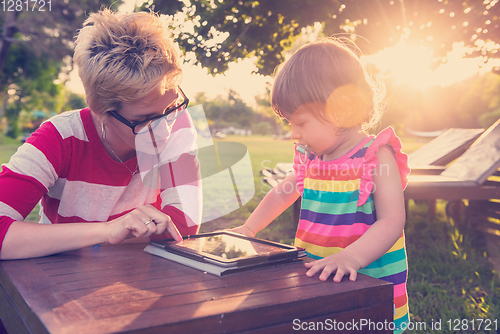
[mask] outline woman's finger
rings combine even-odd
[[[163,233],[168,227],[169,224],[174,225],[170,216],[150,205],[146,205],[142,207],[140,207],[142,213],[147,217],[154,222],[156,226],[156,231],[155,229],[154,233],[159,234]]]
[[[157,226],[156,220],[152,219],[150,219],[144,223],[147,227],[148,228],[148,232],[147,232],[146,236],[150,236],[151,234],[156,233],[158,229],[158,224]]]
[[[141,236],[148,236],[154,233],[159,234],[163,233],[166,229],[176,241],[182,241],[182,236],[177,229],[170,216],[150,205],[146,205],[138,208],[140,219],[145,227],[147,227],[147,231],[145,231],[145,234],[141,234]],[[141,227],[138,231],[144,231]],[[154,227],[152,226],[154,223]]]
[[[169,216],[169,221],[166,228],[172,237],[177,241],[182,241],[183,239],[183,237],[182,236],[173,222]]]

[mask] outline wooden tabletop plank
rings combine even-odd
[[[1,261],[1,268],[8,276],[16,290],[10,289],[7,293],[9,298],[13,299],[19,311],[26,320],[36,324],[37,321],[32,320],[34,313],[44,323],[45,327],[58,326],[71,322],[86,321],[91,321],[92,317],[89,312],[79,306],[74,300],[69,297],[54,284],[47,275],[30,260],[20,260],[16,261]],[[2,282],[2,287],[8,286]]]
[[[151,303],[149,309],[139,312],[101,319],[91,324],[80,323],[67,327],[68,333],[73,331],[83,333],[91,331],[97,333],[121,330],[133,330],[143,328],[145,324],[149,327],[157,327],[169,324],[169,331],[177,325],[179,330],[188,323],[192,326],[204,329],[203,332],[239,331],[248,328],[263,326],[290,321],[297,317],[305,319],[312,315],[336,313],[340,310],[352,310],[358,305],[381,305],[385,303],[392,309],[392,285],[381,286],[377,289],[370,288],[370,293],[363,296],[357,288],[349,291],[345,286],[353,283],[346,280],[340,284],[332,282],[321,282],[309,285],[307,289],[298,287],[287,289],[274,290],[264,294],[250,294],[234,296],[194,303],[177,305],[160,309],[156,303]],[[336,284],[347,292],[335,294],[335,302],[332,302],[332,294],[325,295],[325,287],[330,287]],[[360,283],[369,278],[360,274]],[[126,323],[126,327],[119,327]]]
[[[173,279],[169,279],[167,285],[165,285],[165,280],[157,280],[157,284],[153,286],[145,287],[144,282],[133,284],[118,284],[108,287],[86,294],[79,290],[70,292],[69,295],[74,296],[80,296],[79,302],[85,304],[85,307],[95,307],[110,304],[110,301],[117,303],[150,298],[157,298],[158,295],[165,296],[176,295],[190,293],[196,293],[200,291],[206,292],[211,290],[232,288],[239,289],[243,286],[247,288],[256,284],[253,280],[248,280],[241,276],[236,280],[227,280],[226,277],[220,278],[206,273],[203,277],[196,275],[190,275],[183,277],[177,277]],[[263,285],[270,281],[274,284],[274,281],[292,277],[290,274],[284,274],[278,271],[276,274],[272,272],[267,272],[274,280],[261,280],[258,285]],[[304,284],[297,285],[297,282],[293,282],[296,286],[300,286]],[[137,290],[139,284],[142,290]]]
[[[281,290],[283,291],[299,287],[303,288],[307,285],[318,284],[317,280],[306,277],[298,276],[290,280],[276,279],[271,281],[261,282],[257,282],[253,284],[232,286],[224,286],[217,288],[206,288],[205,283],[193,283],[195,290],[191,292],[181,291],[177,292],[172,290],[165,294],[158,290],[150,291],[139,298],[133,300],[126,297],[122,300],[115,299],[116,295],[108,296],[107,301],[110,305],[105,305],[95,308],[87,308],[89,312],[93,313],[95,318],[100,318],[111,317],[128,312],[133,313],[146,311],[154,301],[156,308],[163,308],[176,307],[182,305],[200,303],[217,299],[229,299],[234,297],[261,294],[265,297],[265,293]],[[300,285],[299,280],[305,281]],[[127,309],[119,309],[122,307]]]
[[[21,305],[19,314],[29,326],[38,326],[42,323],[50,333],[106,333],[120,332],[163,333],[168,327],[168,332],[186,333],[196,329],[203,332],[241,331],[262,326],[286,325],[296,317],[315,317],[343,312],[354,312],[361,307],[389,310],[384,315],[392,317],[392,284],[361,275],[355,283],[345,279],[342,283],[322,282],[316,277],[310,278],[305,276],[306,269],[301,262],[219,277],[202,272],[143,252],[144,244],[103,246],[98,249],[89,248],[38,259],[0,262],[0,284],[8,290],[10,279],[13,283],[7,295]]]

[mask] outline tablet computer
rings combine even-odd
[[[223,267],[227,267],[238,268],[266,263],[280,262],[297,259],[306,255],[304,249],[292,246],[250,237],[227,231],[220,231],[216,232],[197,234],[184,237],[182,242],[177,242],[172,239],[157,241],[150,241],[154,245],[164,249],[169,252],[202,262],[213,264]]]

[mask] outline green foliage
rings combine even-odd
[[[451,49],[454,42],[461,42],[473,48],[472,53],[492,57],[498,57],[498,46],[488,41],[499,42],[499,27],[498,6],[495,2],[470,0],[458,1],[431,0],[422,2],[417,0],[401,1],[383,1],[363,0],[349,1],[327,0],[256,0],[222,1],[190,0],[186,7],[183,0],[152,0],[141,9],[151,8],[164,14],[173,15],[181,9],[186,16],[185,20],[193,24],[192,29],[186,29],[184,23],[179,23],[179,44],[185,51],[194,53],[198,62],[213,74],[222,73],[228,69],[228,62],[251,56],[257,56],[258,73],[269,75],[284,60],[283,53],[304,28],[319,22],[324,26],[324,35],[340,34],[355,41],[364,53],[371,54],[389,46],[393,46],[403,38],[410,44],[427,46],[434,51],[438,62]]]
[[[477,231],[469,229],[459,228],[451,222],[442,217],[432,220],[423,214],[422,207],[411,204],[410,209],[411,214],[406,225],[407,246],[409,269],[408,284],[409,304],[412,321],[425,321],[442,319],[442,329],[447,333],[453,333],[453,330],[448,330],[448,320],[452,320],[452,327],[454,319],[498,319],[500,315],[500,281],[494,274],[488,259],[489,254],[485,246],[484,236]],[[440,333],[443,331],[429,331],[429,333]]]
[[[0,12],[0,24],[4,32],[10,29],[15,33],[11,41],[2,40],[2,49],[6,47],[5,57],[9,55],[15,46],[22,46],[29,57],[35,57],[42,61],[61,63],[65,57],[73,55],[73,37],[81,27],[89,12],[94,12],[103,7],[117,8],[121,1],[99,0],[68,1],[62,0],[51,0],[51,10],[40,11],[36,10],[18,12],[14,18],[9,12]],[[3,73],[0,90],[4,90],[12,75],[11,70],[18,71],[18,67],[9,67],[1,57],[0,64],[6,64],[2,69]],[[34,72],[26,67],[21,67],[23,76],[29,79]],[[4,26],[9,19],[13,19],[10,27]],[[57,79],[58,71],[51,79],[51,81]]]
[[[63,110],[73,110],[82,109],[86,107],[86,105],[85,98],[79,95],[72,92],[68,92],[66,101],[62,109]]]
[[[268,122],[258,122],[260,123],[253,124],[251,128],[253,134],[264,135],[272,135],[273,133],[273,129],[272,125]]]
[[[226,127],[232,126],[238,128],[250,129],[253,134],[266,135],[280,135],[284,132],[282,123],[275,115],[270,106],[269,95],[269,91],[262,96],[256,96],[257,107],[249,106],[240,98],[236,92],[230,90],[227,97],[218,96],[213,99],[208,99],[204,93],[198,93],[195,97],[193,103],[196,105],[201,104],[203,106],[208,123],[213,132],[217,132]]]
[[[193,104],[195,105],[202,104],[210,126],[213,132],[219,131],[222,127],[231,126],[242,128],[249,129],[253,123],[257,115],[254,110],[243,101],[236,92],[230,90],[227,97],[218,96],[214,99],[208,100],[204,93],[200,93],[196,95]]]
[[[482,114],[479,119],[479,122],[483,128],[487,128],[491,126],[493,124],[499,119],[500,119],[500,109],[496,109],[496,110]]]
[[[20,141],[9,137],[7,137],[0,133],[0,166],[5,163],[9,161],[11,156],[15,153],[20,144],[21,144]]]
[[[0,27],[2,34],[0,41],[0,98],[1,102],[0,117],[5,114],[9,123],[9,136],[15,136],[19,134],[17,122],[18,116],[22,110],[39,109],[47,109],[51,111],[60,112],[65,102],[65,93],[62,84],[57,81],[60,72],[68,72],[72,68],[68,65],[69,59],[73,52],[73,37],[81,27],[89,12],[95,12],[103,6],[110,6],[116,8],[122,1],[97,0],[67,1],[63,0],[52,0],[50,11],[47,5],[44,11],[32,10],[28,11],[6,12],[0,12]]]
[[[386,85],[388,109],[382,119],[382,127],[391,126],[398,128],[402,123],[414,130],[427,131],[439,130],[451,127],[468,128],[474,128],[487,127],[492,124],[500,117],[498,110],[500,109],[500,75],[495,73],[488,73],[484,75],[476,75],[447,87],[433,86],[423,91],[409,85],[395,85],[391,78],[381,76]]]

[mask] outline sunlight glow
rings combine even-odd
[[[389,75],[395,79],[395,84],[409,84],[421,89],[425,89],[429,83],[429,79],[432,74],[430,67],[432,55],[432,51],[422,47],[407,46],[404,42],[400,42],[396,46],[382,50],[373,55],[363,57],[365,62],[374,64],[385,74]]]
[[[464,58],[471,51],[464,47],[463,43],[455,43],[451,52],[448,53],[446,59],[436,69],[431,70],[432,58],[432,51],[422,46],[410,46],[403,41],[394,46],[380,51],[376,54],[362,57],[362,61],[367,64],[373,64],[380,70],[382,74],[393,78],[395,84],[407,84],[419,89],[424,90],[433,86],[438,86],[445,87],[466,79],[476,74],[483,74],[489,72],[495,67],[500,67],[500,59],[490,59],[485,63],[482,57]]]

